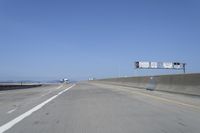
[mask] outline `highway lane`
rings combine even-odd
[[[52,84],[50,85],[45,85],[40,87],[25,89],[10,90],[4,91],[0,91],[0,125],[2,125],[7,122],[13,119],[24,112],[38,104],[45,100],[47,98],[59,91],[63,89],[64,86],[68,86],[67,85],[59,84]]]
[[[165,94],[161,95],[154,94],[142,95],[139,89],[133,89],[130,91],[124,91],[123,87],[111,86],[87,83],[79,83],[68,91],[59,94],[60,95],[35,112],[18,123],[5,132],[12,133],[46,133],[44,132],[53,133],[92,133],[134,133],[132,132],[141,133],[200,133],[200,110],[195,108],[190,108],[186,106],[171,102],[164,101],[156,98],[164,95],[164,99],[176,97],[176,95]],[[36,103],[43,102],[69,87],[70,86],[64,86],[50,95],[45,96],[44,99],[41,99]],[[178,99],[184,98],[188,99],[185,96],[178,95]],[[194,104],[198,103],[199,98],[195,98]],[[5,120],[4,123],[0,125],[6,124]],[[155,97],[147,96],[151,95]],[[191,100],[186,100],[191,102]]]

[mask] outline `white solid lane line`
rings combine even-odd
[[[7,123],[1,126],[0,127],[0,133],[3,133],[11,128],[18,123],[24,119],[29,116],[36,111],[40,109],[45,105],[56,98],[57,97],[70,89],[75,86],[75,84],[71,86],[55,95],[47,100],[31,109],[23,114],[19,116]]]

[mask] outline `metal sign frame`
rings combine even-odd
[[[183,70],[184,74],[186,71],[186,63],[174,62],[158,62],[142,61],[136,61],[135,64],[135,68],[138,69],[166,69],[179,70]]]

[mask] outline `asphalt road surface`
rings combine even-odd
[[[23,90],[0,91],[0,133],[6,132],[7,133],[200,133],[200,98],[182,95],[151,91],[141,90],[140,89],[123,87],[110,85],[106,85],[95,83],[89,83],[77,83],[76,85],[70,84],[61,84],[35,88]]]

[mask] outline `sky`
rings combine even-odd
[[[79,80],[86,79],[90,77],[101,78],[123,76],[132,76],[160,74],[182,73],[182,71],[164,70],[134,70],[134,61],[162,61],[183,62],[187,63],[186,69],[187,73],[200,73],[200,0],[75,0],[71,1],[67,0],[0,0],[0,80],[50,80],[59,79],[64,77],[75,80]]]

